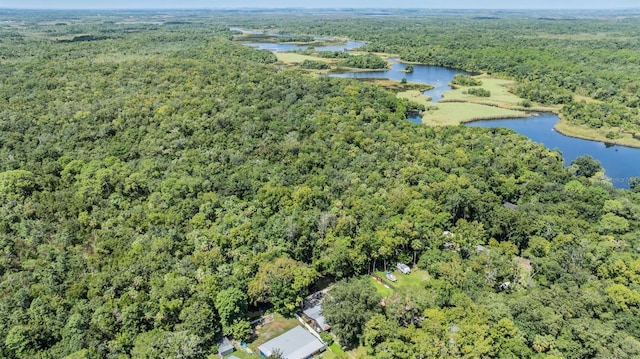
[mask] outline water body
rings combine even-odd
[[[308,49],[309,45],[304,45],[285,43],[273,43],[253,42],[249,42],[244,44],[261,50],[268,50],[273,52],[302,51]],[[366,42],[348,40],[346,44],[342,44],[323,46],[314,47],[315,50],[320,51],[349,51],[364,46]],[[257,34],[263,34],[276,37],[291,37],[291,34],[285,34],[252,30],[247,30],[237,27],[231,27],[229,31],[237,31],[256,35]],[[331,41],[336,40],[336,38],[325,36],[314,36],[314,40]]]
[[[273,52],[300,51],[308,49],[309,45],[303,45],[284,43],[263,43],[251,42],[244,44],[261,50],[268,50]],[[319,46],[313,48],[317,51],[347,51],[355,49],[365,45],[364,42],[348,40],[345,44],[332,45],[324,46]],[[327,40],[324,37],[323,40]]]
[[[422,124],[422,116],[419,115],[421,114],[410,114],[408,115],[407,116],[407,120],[413,123],[418,124]]]
[[[390,79],[399,81],[405,78],[410,82],[413,82],[432,85],[433,89],[423,92],[423,94],[430,97],[434,103],[441,99],[443,94],[452,89],[449,84],[455,75],[461,73],[468,74],[461,70],[452,69],[438,66],[423,65],[415,64],[413,72],[409,73],[404,72],[406,64],[398,62],[396,58],[391,58],[392,65],[390,69],[382,71],[371,71],[357,72],[338,74],[332,74],[331,76],[347,78],[373,78]]]
[[[579,139],[565,136],[554,130],[554,126],[560,119],[554,114],[542,114],[538,116],[534,116],[527,118],[491,120],[478,121],[467,123],[466,126],[473,127],[506,127],[526,136],[536,142],[544,144],[547,148],[560,150],[565,160],[565,164],[569,164],[578,157],[587,154],[600,161],[605,171],[606,176],[610,178],[613,185],[617,188],[629,188],[629,177],[640,176],[640,149],[622,146],[611,145],[600,142]]]
[[[556,114],[544,114],[525,118],[476,121],[465,125],[472,127],[506,127],[526,136],[536,142],[543,143],[547,148],[560,150],[567,166],[577,157],[587,154],[600,161],[607,177],[611,178],[611,183],[617,188],[629,188],[628,180],[632,177],[640,176],[640,149],[606,144],[601,142],[579,139],[565,136],[555,131],[553,127],[560,120]],[[437,102],[443,94],[451,89],[449,84],[454,76],[459,73],[467,74],[463,71],[436,66],[422,65],[414,65],[414,71],[410,73],[402,72],[407,66],[393,58],[391,68],[383,71],[369,71],[338,74],[331,74],[330,76],[346,78],[370,78],[400,80],[405,77],[407,81],[432,85],[433,89],[423,92],[423,94],[432,98],[432,102]],[[292,44],[254,43],[247,45],[276,52],[299,50],[303,50],[308,47]],[[363,46],[365,42],[348,41],[346,45],[315,47],[319,51],[347,51]],[[409,121],[419,124],[423,120],[416,113],[407,117]]]

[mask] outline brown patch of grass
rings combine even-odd
[[[257,337],[251,344],[251,349],[257,352],[257,348],[264,343],[274,338],[295,327],[301,324],[294,318],[286,318],[281,315],[276,313],[272,319],[274,320],[259,327],[258,327],[256,331]]]

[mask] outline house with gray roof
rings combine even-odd
[[[277,350],[282,354],[282,358],[287,359],[304,359],[312,357],[315,354],[321,352],[326,348],[325,344],[309,332],[301,327],[297,325],[296,327],[273,339],[259,346],[258,348],[262,357],[267,358],[273,354]]]

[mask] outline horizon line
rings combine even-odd
[[[468,10],[472,11],[477,10],[499,10],[522,11],[538,10],[549,11],[574,11],[578,10],[585,11],[631,10],[640,10],[640,6],[601,8],[505,8],[457,8],[435,7],[346,7],[342,8],[330,7],[243,7],[142,7],[138,8],[134,7],[129,8],[117,7],[110,8],[108,7],[98,7],[94,8],[86,7],[63,7],[57,8],[35,7],[5,7],[0,4],[0,9],[5,10],[42,10],[49,11],[72,10],[168,10],[331,10],[335,11],[354,10]]]

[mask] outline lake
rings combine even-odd
[[[526,118],[490,120],[472,122],[465,125],[471,127],[507,127],[536,141],[551,149],[558,149],[562,154],[567,166],[577,157],[587,154],[600,161],[607,177],[611,178],[611,183],[617,188],[629,188],[628,180],[632,177],[640,176],[640,149],[606,144],[601,142],[579,139],[565,136],[555,131],[553,127],[560,120],[556,114],[543,114]],[[432,102],[437,102],[443,94],[451,89],[449,83],[456,74],[460,73],[467,74],[464,71],[436,66],[415,64],[413,73],[405,73],[406,64],[398,62],[396,58],[391,58],[391,69],[379,71],[369,71],[334,74],[329,76],[345,78],[371,78],[390,79],[399,81],[406,77],[407,81],[432,85],[433,89],[423,92],[423,94],[432,98]],[[308,47],[293,44],[261,43],[248,43],[247,45],[276,52],[299,50],[304,50]],[[349,41],[344,45],[337,45],[314,48],[319,51],[339,51],[350,50],[363,46],[365,42]],[[419,124],[422,120],[418,114],[409,115],[407,120]]]
[[[293,44],[287,43],[269,43],[249,42],[243,44],[262,50],[268,50],[274,52],[299,51],[305,50],[310,46],[304,45]],[[345,44],[322,46],[313,47],[317,51],[346,51],[356,49],[366,44],[363,42],[349,40]]]
[[[414,64],[414,71],[410,73],[403,72],[407,65],[397,61],[396,57],[389,60],[392,64],[390,70],[378,71],[373,71],[355,72],[339,74],[332,74],[329,76],[348,78],[382,78],[400,81],[405,77],[409,82],[413,82],[432,85],[433,89],[423,92],[423,94],[432,98],[432,102],[436,102],[441,98],[443,94],[452,88],[448,85],[456,74],[461,73],[466,74],[465,71],[436,66]]]
[[[302,45],[290,43],[275,43],[253,42],[242,43],[260,50],[268,50],[273,52],[302,51],[308,49],[309,45]],[[340,44],[314,47],[315,50],[320,51],[349,51],[364,46],[367,42],[349,40],[344,44]],[[258,30],[248,30],[237,27],[231,27],[229,31],[235,31],[252,34],[262,34],[277,37],[290,37],[290,34],[286,34],[270,32],[266,32]],[[334,38],[326,36],[314,36],[316,40],[331,41],[338,40]]]
[[[562,154],[567,166],[577,157],[587,154],[600,161],[605,170],[605,174],[610,178],[613,185],[618,188],[629,188],[628,181],[630,177],[640,176],[640,149],[622,146],[611,145],[600,142],[580,139],[565,136],[554,130],[554,126],[560,119],[554,114],[543,114],[526,118],[476,121],[468,123],[465,126],[474,127],[506,127],[526,136],[536,142],[542,143],[548,148],[552,149],[557,148]]]

